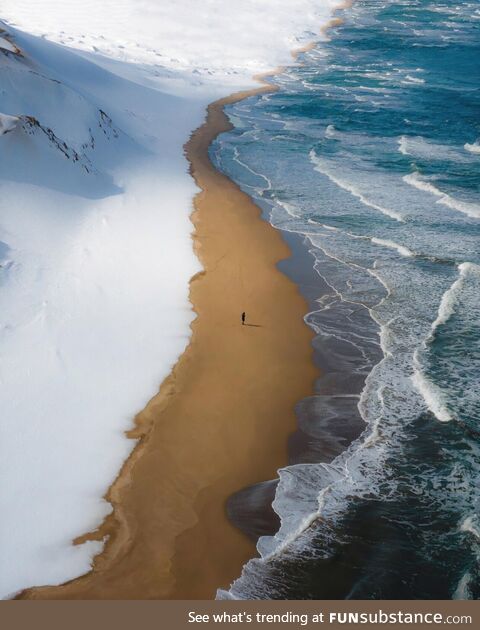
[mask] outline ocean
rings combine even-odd
[[[273,79],[277,92],[253,96],[226,108],[235,129],[220,136],[210,149],[213,162],[255,200],[266,218],[290,243],[294,256],[280,266],[299,286],[311,307],[304,320],[315,332],[315,358],[322,371],[313,396],[297,404],[298,430],[289,443],[290,465],[281,470],[279,483],[271,481],[244,492],[243,497],[273,497],[274,515],[259,521],[258,558],[251,560],[228,592],[219,592],[218,598],[325,599],[427,599],[478,598],[480,594],[480,312],[480,2],[418,0],[360,0],[336,13],[343,21],[328,30],[329,41],[321,42]]]

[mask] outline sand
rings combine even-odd
[[[20,598],[53,599],[212,599],[218,587],[227,587],[240,573],[243,564],[257,553],[253,543],[227,520],[224,502],[233,493],[249,485],[276,477],[277,469],[287,464],[287,439],[296,427],[294,405],[303,397],[311,393],[317,373],[312,360],[312,332],[302,320],[308,308],[294,284],[275,267],[277,262],[289,256],[289,250],[279,232],[262,219],[260,209],[231,181],[213,168],[207,150],[214,137],[231,127],[223,111],[224,105],[247,96],[244,92],[210,105],[206,121],[192,136],[185,149],[193,175],[201,190],[193,202],[194,248],[205,270],[191,280],[190,297],[197,319],[193,322],[191,342],[156,396],[135,419],[135,428],[128,436],[140,440],[106,497],[115,510],[98,531],[76,541],[109,537],[103,552],[95,559],[92,572],[61,586],[30,589],[21,594]],[[241,326],[241,311],[247,311],[247,326]]]

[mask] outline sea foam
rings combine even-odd
[[[453,418],[448,409],[444,392],[430,379],[425,374],[418,358],[417,352],[414,357],[414,372],[411,378],[414,385],[423,398],[428,408],[439,421],[444,422],[450,422]]]
[[[480,154],[480,145],[479,141],[477,141],[471,144],[467,142],[464,146],[464,148],[469,152],[475,154]]]
[[[398,150],[403,155],[410,156],[424,160],[433,161],[446,161],[468,163],[473,159],[465,153],[460,147],[444,144],[419,136],[413,136],[401,135],[398,140]]]
[[[442,297],[437,316],[431,326],[431,333],[429,340],[433,338],[438,327],[446,323],[454,313],[456,304],[462,290],[465,282],[469,274],[478,274],[480,270],[478,266],[472,263],[465,262],[459,265],[459,277],[445,293]]]
[[[431,194],[438,198],[437,203],[444,205],[452,209],[456,210],[473,218],[480,218],[480,205],[459,200],[437,188],[432,182],[415,171],[415,172],[406,175],[402,178],[406,183],[420,190]]]
[[[465,517],[465,518],[460,525],[460,531],[472,534],[478,539],[480,540],[480,525],[478,521],[478,516],[475,514]]]
[[[466,262],[459,265],[459,276],[455,281],[443,295],[440,302],[436,319],[432,322],[430,332],[420,348],[415,351],[414,356],[414,372],[412,379],[415,386],[422,396],[429,409],[440,421],[445,422],[451,421],[454,418],[448,408],[445,392],[428,377],[421,362],[420,357],[427,349],[427,345],[433,342],[438,328],[447,323],[454,314],[458,301],[467,281],[469,274],[480,274],[480,269],[477,265]]]
[[[387,247],[395,250],[401,255],[405,257],[411,257],[415,256],[414,252],[408,248],[393,241],[387,239],[383,239],[375,237],[371,237],[371,242],[378,245]]]

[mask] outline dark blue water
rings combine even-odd
[[[455,2],[358,0],[340,14],[345,22],[329,31],[330,38],[302,57],[301,63],[275,78],[278,92],[247,99],[227,109],[236,129],[221,136],[211,149],[216,164],[254,198],[272,224],[305,247],[304,259],[317,280],[308,287],[313,306],[305,321],[316,331],[315,348],[325,369],[314,396],[299,405],[298,417],[304,448],[281,473],[273,506],[282,521],[276,536],[264,536],[257,542],[261,558],[250,561],[226,597],[248,598],[477,598],[480,594],[480,488],[480,198],[480,2]],[[348,447],[339,437],[353,417],[361,420],[361,434]],[[319,454],[327,432],[338,433],[339,448],[326,458]]]

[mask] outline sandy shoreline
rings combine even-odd
[[[231,127],[223,111],[224,105],[271,88],[265,87],[228,97],[209,106],[206,121],[192,136],[185,148],[192,174],[202,191],[194,198],[194,248],[205,270],[191,280],[190,297],[197,319],[193,322],[191,343],[153,399],[137,417],[129,436],[140,440],[106,497],[115,509],[98,531],[76,541],[109,537],[103,552],[96,558],[91,573],[60,586],[29,589],[20,598],[73,599],[213,598],[218,587],[228,587],[255,550],[252,542],[226,519],[225,500],[233,493],[249,485],[276,477],[276,470],[287,463],[287,439],[296,427],[294,404],[311,392],[318,371],[313,367],[311,341],[314,333],[302,322],[307,306],[294,284],[275,267],[277,262],[289,256],[289,250],[278,231],[262,220],[259,208],[232,182],[213,168],[208,156],[208,147],[217,135]],[[249,323],[257,325],[241,327],[240,314],[245,309]]]

